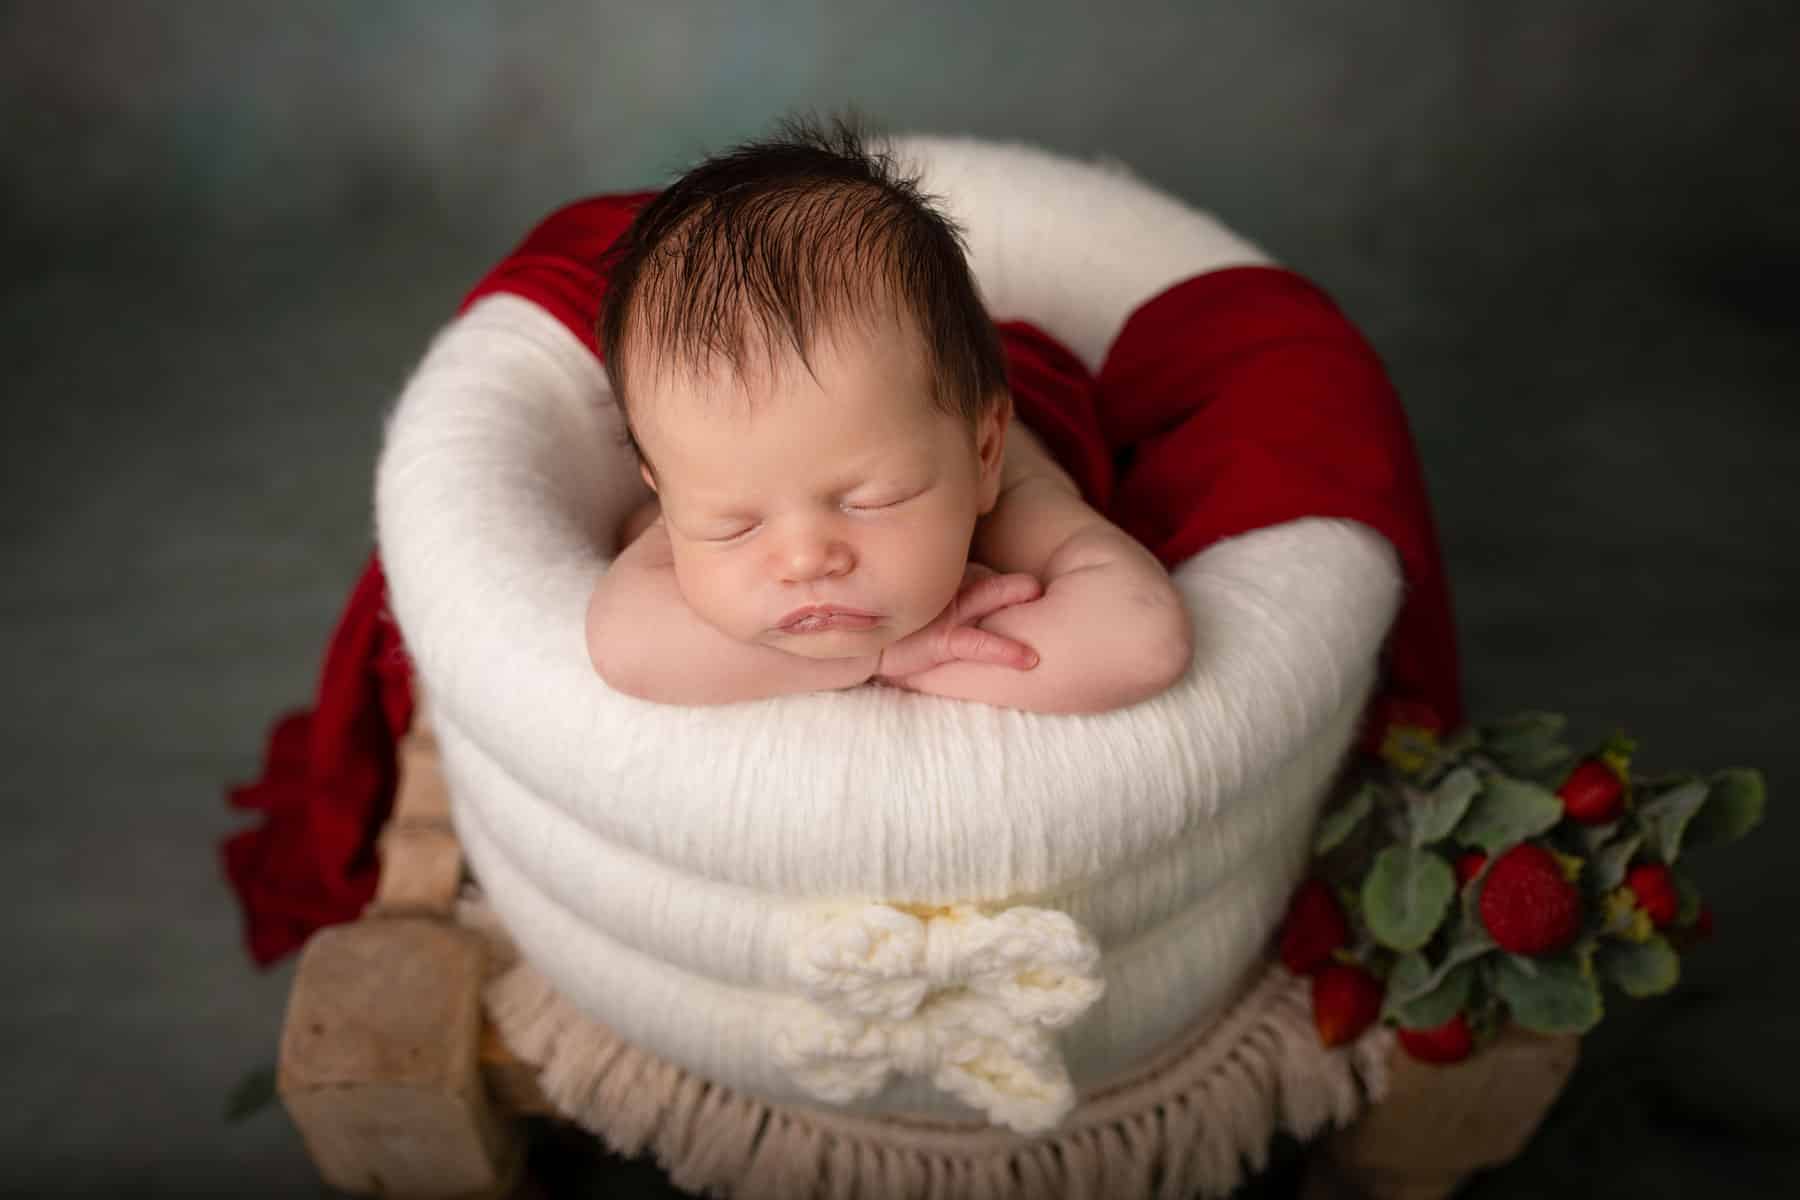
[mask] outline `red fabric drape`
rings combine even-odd
[[[1428,706],[1447,727],[1462,722],[1460,674],[1449,586],[1422,472],[1402,405],[1376,354],[1323,292],[1290,271],[1252,266],[1211,273],[1183,282],[1149,301],[1130,317],[1104,358],[1097,385],[1099,418],[1107,447],[1126,458],[1110,516],[1171,567],[1222,539],[1309,515],[1355,519],[1383,535],[1397,551],[1407,584],[1401,609],[1384,649],[1386,700]]]
[[[1423,481],[1402,407],[1376,356],[1327,297],[1303,279],[1278,268],[1239,268],[1195,277],[1149,300],[1128,318],[1095,377],[1058,341],[1026,322],[1003,322],[1001,329],[1017,416],[1035,431],[1095,505],[1172,567],[1222,539],[1306,516],[1338,516],[1363,521],[1394,544],[1407,580],[1403,607],[1383,651],[1385,674],[1375,707],[1443,726],[1459,723],[1462,715],[1450,597]],[[320,926],[353,918],[373,893],[377,869],[373,843],[392,801],[395,742],[411,719],[410,677],[399,635],[387,613],[380,564],[372,559],[353,591],[329,647],[313,710],[284,718],[273,730],[263,779],[231,793],[231,804],[265,812],[264,824],[234,836],[223,846],[227,873],[244,906],[250,954],[261,964],[283,957]],[[604,282],[600,260],[649,193],[579,201],[552,214],[470,292],[463,306],[494,292],[517,294],[545,308],[597,354],[594,334]]]
[[[353,589],[328,645],[313,709],[284,716],[271,731],[262,778],[228,793],[230,805],[264,813],[261,824],[229,837],[222,846],[225,871],[242,904],[249,953],[258,964],[269,964],[297,948],[318,927],[355,918],[374,893],[378,870],[373,841],[389,811],[395,782],[395,744],[412,720],[411,673],[398,630],[387,611],[385,578],[372,557]]]

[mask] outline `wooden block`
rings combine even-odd
[[[1389,1096],[1356,1125],[1337,1136],[1340,1160],[1375,1167],[1440,1167],[1466,1170],[1508,1161],[1523,1148],[1566,1083],[1578,1057],[1579,1039],[1575,1036],[1549,1037],[1510,1027],[1494,1042],[1466,1061],[1447,1065],[1426,1064],[1397,1049],[1392,1064]]]
[[[429,713],[428,697],[423,688],[422,682],[415,674],[413,678],[414,688],[414,698],[413,715],[409,730],[410,735],[417,738],[426,744],[435,747],[435,739]]]
[[[328,1184],[351,1193],[402,1197],[472,1197],[504,1195],[518,1169],[520,1141],[516,1124],[494,1109],[486,1092],[478,1065],[484,951],[477,936],[439,920],[381,917],[328,928],[312,937],[299,964],[284,1025],[278,1073],[278,1092]]]
[[[1526,1146],[1566,1083],[1578,1058],[1579,1040],[1576,1036],[1543,1036],[1510,1026],[1496,1041],[1465,1062],[1441,1066],[1422,1063],[1397,1048],[1392,1061],[1389,1094],[1354,1126],[1326,1137],[1314,1151],[1304,1195],[1315,1200],[1338,1197],[1378,1200],[1435,1200],[1450,1195],[1471,1172],[1508,1162]]]
[[[526,1116],[557,1115],[539,1086],[537,1069],[516,1057],[491,1024],[484,1024],[481,1034],[479,1056],[480,1068],[488,1089],[496,1104],[506,1111]]]
[[[463,856],[455,832],[447,825],[394,822],[385,827],[377,841],[381,864],[377,891],[366,913],[371,916],[405,915],[448,916],[453,912],[463,875]]]
[[[451,819],[448,789],[443,776],[439,755],[435,743],[412,732],[402,737],[397,748],[398,780],[391,820],[412,823],[449,823]]]

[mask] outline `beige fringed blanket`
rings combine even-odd
[[[459,907],[459,920],[485,936],[492,968],[485,999],[490,1018],[515,1056],[539,1069],[539,1086],[554,1108],[625,1156],[651,1152],[679,1188],[735,1200],[842,1200],[889,1196],[932,1200],[1036,1200],[1048,1196],[1118,1200],[1224,1196],[1267,1163],[1268,1147],[1278,1129],[1306,1139],[1332,1124],[1342,1128],[1385,1094],[1392,1034],[1379,1025],[1347,1047],[1326,1049],[1313,1028],[1307,984],[1274,964],[1260,970],[1222,1016],[1207,1021],[1125,1078],[1085,1093],[1055,1130],[1032,1137],[985,1124],[909,1117],[873,1117],[765,1101],[707,1081],[628,1043],[572,1006],[517,953],[488,906],[473,890]]]

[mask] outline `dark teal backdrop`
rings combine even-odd
[[[1793,818],[1800,669],[1800,105],[1793,99],[1800,26],[1786,3],[1380,2],[916,4],[84,3],[0,5],[0,363],[5,368],[0,513],[10,571],[3,596],[4,892],[0,1186],[17,1194],[319,1195],[296,1135],[278,1113],[227,1129],[217,1114],[233,1081],[272,1056],[289,970],[251,971],[212,847],[232,827],[220,788],[253,774],[265,724],[310,692],[326,632],[370,540],[369,477],[385,407],[463,289],[542,212],[580,193],[647,184],[789,111],[857,106],[885,127],[1021,138],[1076,155],[1111,157],[1223,218],[1334,293],[1391,364],[1420,441],[1455,588],[1472,711],[1559,708],[1595,737],[1620,724],[1639,735],[1647,767],[1762,766],[1771,816],[1754,843],[1696,862],[1720,931],[1671,997],[1613,1004],[1566,1099],[1524,1159],[1475,1187],[1473,1195],[1770,1196],[1789,1192],[1800,1121]]]

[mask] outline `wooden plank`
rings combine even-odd
[[[377,891],[367,915],[422,915],[451,916],[464,879],[464,859],[451,821],[449,795],[423,697],[416,703],[413,724],[398,746],[398,779],[393,812],[377,843],[382,862]]]
[[[367,916],[412,915],[449,917],[453,912],[463,879],[464,860],[457,837],[448,825],[390,823],[377,839],[381,865],[377,891],[367,911]]]
[[[438,749],[434,740],[417,732],[403,735],[397,747],[398,780],[391,820],[411,824],[449,824],[451,819],[448,789],[443,776]]]

